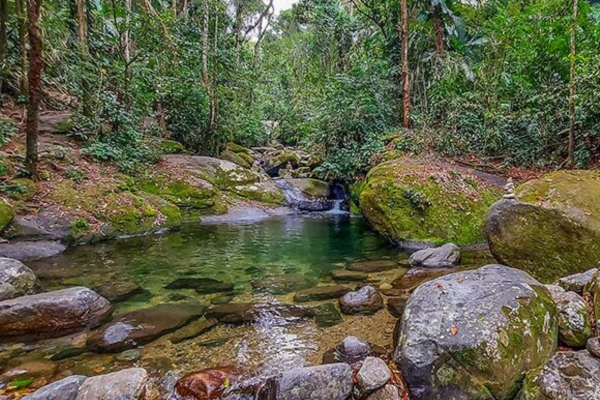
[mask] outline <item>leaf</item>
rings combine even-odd
[[[12,381],[7,384],[7,386],[15,389],[19,389],[24,388],[30,385],[34,380],[31,378],[26,378],[28,379],[23,379]]]
[[[459,331],[458,327],[454,326],[452,326],[451,329],[451,333],[454,337],[455,336],[457,335]]]

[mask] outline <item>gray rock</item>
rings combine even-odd
[[[148,373],[143,368],[131,368],[114,373],[88,378],[80,388],[76,400],[141,400],[145,394],[148,381]]]
[[[57,337],[81,330],[93,328],[110,315],[112,311],[111,305],[107,300],[91,290],[84,287],[74,287],[68,289],[20,297],[0,302],[0,338],[11,338],[18,337],[22,339],[32,336]]]
[[[584,287],[588,284],[594,275],[598,270],[596,267],[585,272],[571,275],[561,278],[555,283],[560,286],[567,291],[572,291],[582,296]]]
[[[141,357],[141,352],[137,349],[131,349],[123,352],[118,355],[117,355],[116,359],[120,361],[126,361],[131,362],[138,361]]]
[[[523,383],[523,387],[516,399],[521,400],[595,400],[600,399],[600,360],[589,354],[586,350],[576,351],[557,352],[540,371],[533,371],[528,373]]]
[[[45,386],[39,389],[31,395],[26,396],[21,400],[76,400],[78,391],[81,386],[88,377],[75,375],[60,380]]]
[[[13,286],[11,284],[7,283],[1,283],[0,286],[0,301],[9,299],[13,298],[17,296],[17,292]]]
[[[346,286],[336,285],[330,285],[326,286],[320,286],[308,289],[303,290],[296,293],[294,297],[294,301],[298,302],[319,301],[331,299],[336,299],[344,295],[352,290],[352,288]]]
[[[451,398],[456,399],[508,399],[517,391],[524,373],[543,365],[556,349],[558,334],[556,308],[546,288],[523,271],[499,265],[488,265],[477,270],[458,272],[438,278],[417,288],[406,305],[397,336],[398,345],[394,356],[415,400]]]
[[[596,337],[590,337],[586,343],[586,348],[590,354],[597,358],[600,358],[600,338]]]
[[[323,364],[341,363],[340,362],[349,364],[353,366],[361,362],[370,356],[378,357],[387,354],[387,350],[380,346],[373,344],[364,342],[356,337],[352,336],[344,338],[343,342],[323,354]]]
[[[436,268],[450,268],[459,264],[460,260],[460,248],[454,244],[450,243],[440,247],[424,249],[416,252],[412,254],[409,260],[411,267]]]
[[[147,309],[137,310],[121,316],[105,325],[88,339],[87,344],[93,351],[102,352],[119,352],[145,344],[174,331],[201,317],[206,310],[206,306],[199,303],[188,303],[186,304],[163,304]]]
[[[352,370],[348,364],[340,363],[295,369],[285,372],[271,379],[267,386],[272,397],[268,398],[272,400],[346,400],[350,396],[353,387],[352,376]]]
[[[389,368],[381,358],[373,357],[367,357],[364,361],[356,376],[361,389],[366,393],[374,391],[382,387],[387,384],[391,377],[391,372]]]
[[[376,289],[371,286],[366,286],[356,291],[347,293],[339,299],[339,303],[342,313],[350,315],[370,315],[375,313],[384,307],[383,299]]]
[[[4,243],[0,243],[0,256],[19,260],[23,261],[28,260],[34,260],[52,257],[65,251],[67,247],[62,243],[55,241],[49,241],[45,240],[43,241],[20,241]]]
[[[8,258],[0,258],[0,284],[10,284],[14,290],[14,294],[13,297],[27,295],[33,293],[36,285],[36,277],[32,270],[19,261]],[[5,296],[8,296],[5,291]]]
[[[405,295],[405,297],[391,297],[387,299],[386,305],[389,312],[396,318],[401,318],[407,303],[408,299]]]
[[[587,341],[593,334],[593,329],[587,304],[583,298],[574,292],[565,292],[556,303],[556,306],[558,311],[559,339],[568,346],[575,347],[581,347],[585,345]]]
[[[389,384],[374,392],[366,398],[368,400],[401,400],[398,388],[391,384]]]

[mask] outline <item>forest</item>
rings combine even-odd
[[[533,167],[592,166],[598,155],[598,69],[599,11],[588,2],[503,0],[486,1],[481,4],[447,0],[415,1],[349,1],[303,0],[276,16],[272,3],[258,0],[143,2],[121,1],[42,1],[29,8],[22,0],[3,0],[0,39],[1,89],[4,110],[40,101],[42,109],[71,109],[75,113],[68,133],[83,142],[90,159],[114,162],[128,170],[154,161],[153,139],[173,138],[194,154],[216,155],[229,140],[247,146],[259,146],[275,139],[287,144],[322,148],[327,158],[320,170],[322,177],[351,181],[370,167],[372,160],[385,146],[409,153],[433,152],[451,158],[476,159],[478,164],[497,164]],[[1,127],[4,141],[16,130],[6,120]],[[41,83],[35,75],[42,70]]]

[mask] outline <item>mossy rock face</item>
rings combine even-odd
[[[518,187],[515,193],[518,201],[504,200],[493,205],[488,214],[485,226],[485,232],[492,253],[499,262],[528,271],[538,279],[548,283],[565,276],[584,271],[596,266],[600,260],[600,181],[600,173],[593,171],[558,171],[528,182]]]
[[[140,183],[140,189],[147,193],[159,196],[184,209],[191,209],[200,210],[209,208],[214,206],[217,193],[216,189],[211,185],[199,179],[192,178],[187,180],[179,179],[172,180],[165,177],[153,177],[152,179],[144,180]]]
[[[284,150],[278,153],[277,153],[267,160],[265,167],[265,169],[269,175],[274,176],[278,175],[280,169],[285,169],[289,162],[293,168],[298,168],[300,161],[300,156],[294,152],[289,150]]]
[[[8,226],[15,216],[15,213],[11,205],[4,199],[0,199],[0,233],[4,231],[4,229]]]
[[[297,178],[293,179],[285,179],[289,184],[298,189],[307,196],[315,198],[327,198],[330,192],[329,187],[329,183],[320,180],[309,178]]]
[[[14,200],[21,201],[28,201],[32,199],[36,195],[37,191],[37,187],[35,183],[31,180],[26,178],[18,178],[9,181],[3,184],[2,191],[9,197]]]
[[[250,153],[250,150],[244,147],[233,142],[229,142],[225,144],[225,147],[226,151],[230,151],[234,153]]]
[[[364,184],[355,187],[352,191],[354,198],[358,192],[360,209],[374,229],[392,241],[398,243],[424,242],[437,244],[451,242],[461,245],[476,243],[484,241],[482,227],[488,207],[501,197],[501,190],[494,184],[481,179],[470,170],[441,164],[432,164],[426,165],[399,159],[380,164],[370,171]]]
[[[236,186],[230,189],[230,191],[242,197],[252,200],[268,203],[282,205],[286,203],[285,197],[279,188],[271,181],[266,181],[240,186]]]
[[[172,140],[168,140],[164,139],[166,140],[161,140],[160,145],[161,150],[165,154],[180,154],[184,152],[185,150],[184,146],[180,143],[176,141]]]
[[[232,162],[235,164],[244,168],[251,168],[252,164],[252,162],[249,163],[242,155],[245,153],[236,153],[231,151],[227,151],[227,150],[222,153],[220,158],[224,160]]]
[[[478,400],[513,400],[526,373],[545,364],[555,351],[558,339],[557,310],[547,288],[523,271],[499,265],[488,265],[477,270],[460,272],[441,277],[420,286],[409,299],[399,324],[398,343],[395,354],[395,358],[411,391],[411,399],[422,400],[454,398]]]

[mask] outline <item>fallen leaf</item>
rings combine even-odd
[[[452,335],[454,335],[454,336],[458,334],[459,330],[458,327],[454,326],[452,326],[451,331]]]

